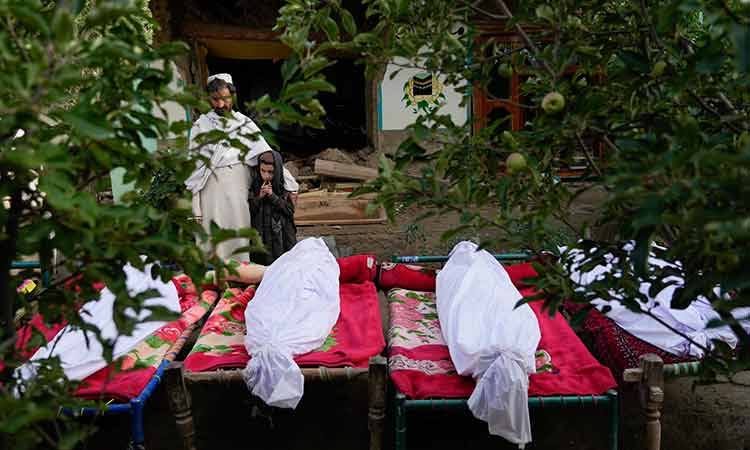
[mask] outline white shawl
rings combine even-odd
[[[196,168],[188,178],[185,183],[188,189],[193,193],[194,197],[202,190],[213,170],[242,163],[252,166],[258,165],[258,155],[271,150],[271,148],[262,136],[258,127],[250,118],[237,111],[232,111],[230,117],[224,118],[212,111],[200,116],[193,126],[190,133],[190,150],[210,159],[209,166],[202,161],[197,162]],[[196,137],[213,130],[221,130],[227,133],[230,139],[238,139],[248,150],[240,161],[242,151],[225,141],[200,146],[196,141]],[[287,190],[291,192],[296,192],[300,186],[285,167],[284,172],[284,179]]]

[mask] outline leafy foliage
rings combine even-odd
[[[208,261],[196,245],[196,236],[206,240],[205,231],[191,218],[190,200],[180,187],[195,165],[183,135],[190,124],[166,121],[164,113],[154,114],[169,100],[191,107],[205,107],[194,94],[171,89],[174,74],[168,62],[188,50],[183,43],[171,43],[155,48],[148,42],[152,23],[144,2],[69,2],[2,0],[0,4],[0,135],[0,193],[4,207],[0,209],[0,324],[0,365],[2,389],[0,400],[0,425],[3,448],[72,448],[94,429],[57,413],[61,405],[80,407],[82,402],[71,397],[75,384],[67,383],[56,360],[43,361],[39,376],[30,383],[19,383],[11,374],[25,359],[15,348],[15,328],[25,323],[36,310],[49,322],[64,320],[83,329],[89,329],[76,312],[82,301],[99,297],[92,283],[103,281],[116,296],[114,320],[120,333],[129,334],[137,324],[124,313],[127,308],[141,313],[146,292],[132,299],[126,291],[122,268],[127,262],[139,268],[155,262],[151,272],[169,281],[172,272],[158,262],[175,264],[194,279],[201,279]],[[11,261],[37,257],[46,271],[52,268],[54,249],[59,272],[79,275],[76,289],[66,289],[61,281],[27,295],[17,295],[15,287],[36,274],[29,270],[11,271]],[[98,200],[97,193],[108,189],[111,169],[125,167],[125,182],[132,182],[136,188],[119,205]],[[176,137],[176,146],[149,154],[146,140]],[[257,234],[250,230],[216,232],[213,242],[243,234],[257,241]],[[151,308],[150,319],[169,320],[174,316],[163,309]],[[90,329],[104,343],[105,357],[111,358],[113,343],[101,338],[100,330]],[[28,346],[42,345],[42,335],[34,335]],[[145,201],[139,201],[139,193],[145,193]],[[219,270],[224,264],[213,258]]]
[[[733,372],[750,365],[750,337],[730,314],[733,308],[750,305],[750,293],[746,268],[750,266],[750,208],[747,178],[750,173],[749,91],[750,9],[745,2],[724,3],[695,0],[626,1],[620,0],[579,0],[515,2],[512,12],[502,0],[483,2],[371,0],[365,2],[367,21],[356,35],[340,33],[346,14],[337,0],[323,3],[289,0],[278,19],[286,43],[295,50],[300,66],[314,59],[325,66],[329,50],[356,52],[372,75],[396,58],[408,60],[408,66],[439,74],[465,94],[512,70],[522,75],[522,109],[537,112],[520,131],[502,133],[500,120],[473,134],[470,124],[456,126],[442,110],[426,111],[410,127],[411,133],[392,158],[381,161],[380,177],[359,192],[375,192],[391,216],[398,207],[417,206],[432,214],[458,212],[461,224],[443,236],[446,240],[474,229],[493,232],[483,246],[551,250],[549,242],[590,250],[588,266],[606,262],[607,255],[621,256],[615,263],[623,277],[607,277],[583,294],[576,292],[562,266],[549,262],[540,265],[539,286],[548,291],[548,307],[557,307],[562,298],[588,303],[594,295],[607,299],[622,295],[630,308],[648,314],[636,280],[651,281],[655,288],[664,286],[664,278],[678,273],[688,282],[676,291],[673,306],[683,308],[699,295],[707,297],[740,338],[740,350],[735,355],[719,345],[706,359],[705,376]],[[607,193],[599,220],[576,227],[568,206],[576,197],[593,188]],[[559,167],[572,163],[577,154],[587,161],[582,184],[559,183]],[[543,96],[557,91],[566,99],[562,112],[540,112]],[[514,151],[522,153],[528,163],[525,169],[505,173],[504,160]],[[680,269],[646,267],[647,256],[651,253],[681,263]],[[513,46],[481,30],[513,30],[518,38]],[[615,230],[605,239],[585,240],[592,228]],[[593,143],[606,149],[604,158],[595,157]],[[420,177],[408,176],[407,168],[421,166]],[[469,27],[468,38],[454,33],[459,27]],[[559,234],[560,223],[570,228],[569,236]],[[633,242],[632,253],[623,252],[623,243]],[[654,241],[666,245],[666,251],[653,248]],[[426,151],[438,144],[439,152]]]

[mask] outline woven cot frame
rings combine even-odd
[[[529,397],[529,405],[530,409],[552,407],[558,408],[581,407],[593,407],[604,410],[609,415],[610,429],[607,447],[611,450],[617,450],[619,446],[619,399],[617,391],[611,390],[604,395],[569,396]],[[421,400],[409,399],[394,386],[392,400],[394,407],[394,433],[396,450],[407,450],[407,412],[415,412],[425,410],[468,411],[467,399],[429,399]],[[422,263],[443,263],[448,260],[448,256],[432,255],[418,255],[414,256],[393,256],[390,261],[397,263],[417,264]],[[502,253],[493,255],[498,261],[512,263],[528,261],[532,255],[523,251],[512,253]]]

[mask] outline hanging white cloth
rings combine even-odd
[[[308,238],[299,242],[268,267],[253,299],[248,305],[245,314],[247,330],[244,344],[251,358],[244,371],[244,378],[250,391],[271,406],[295,409],[303,394],[304,380],[301,370],[293,360],[294,356],[310,352],[322,345],[338,319],[340,311],[339,282],[339,266],[323,240],[319,238]]]
[[[61,367],[68,378],[72,380],[81,380],[103,368],[108,364],[103,355],[103,348],[93,332],[80,330],[68,324],[48,344],[38,349],[27,363],[18,368],[16,375],[28,380],[35,376],[38,361],[55,356],[60,359]],[[129,308],[124,311],[127,316],[139,321],[131,335],[119,334],[113,318],[115,295],[105,287],[101,292],[98,300],[88,302],[83,305],[79,314],[84,322],[99,329],[103,338],[114,341],[113,360],[126,354],[145,338],[168,322],[161,321],[145,320],[150,313],[142,310],[139,315]],[[150,289],[158,290],[159,296],[146,299],[143,305],[149,307],[162,306],[176,313],[180,312],[179,300],[176,288],[171,281],[163,282],[158,279],[153,279],[150,274],[151,265],[147,265],[143,272],[128,264],[123,269],[126,279],[126,287],[131,298]]]
[[[671,307],[672,299],[677,288],[684,285],[684,279],[677,276],[669,276],[662,281],[670,284],[654,296],[650,295],[651,281],[642,281],[638,289],[647,299],[646,303],[641,304],[641,309],[649,311],[660,320],[689,338],[688,339],[676,333],[654,318],[647,315],[631,311],[616,300],[610,301],[599,298],[592,299],[591,303],[622,328],[637,337],[661,349],[680,357],[702,357],[705,351],[700,347],[713,348],[712,340],[720,340],[725,342],[732,348],[736,347],[738,339],[728,326],[707,328],[708,323],[713,320],[719,320],[720,316],[705,297],[699,296],[686,309],[675,309]],[[580,286],[576,288],[579,292],[585,292],[586,286],[595,281],[603,279],[604,275],[613,271],[614,255],[605,255],[605,264],[598,265],[586,272],[581,272],[580,268],[588,259],[582,250],[575,249],[570,251],[564,263],[572,280]],[[650,267],[671,267],[679,270],[681,264],[667,261],[651,256],[648,261]],[[747,319],[750,315],[750,308],[734,308],[732,315],[737,319]],[[750,330],[750,321],[746,320],[740,322],[745,330]],[[626,251],[631,251],[634,244],[630,243],[623,246]],[[613,290],[609,292],[614,298],[622,298]],[[718,286],[715,290],[717,295],[722,295]],[[565,251],[566,247],[560,247],[561,253]]]
[[[248,166],[238,164],[213,170],[216,176],[209,177],[204,187],[197,197],[200,202],[200,210],[202,214],[201,224],[206,233],[210,235],[212,222],[225,229],[251,228],[251,217],[247,199],[250,180],[250,171]],[[230,259],[235,259],[239,261],[247,261],[251,258],[247,251],[237,253],[238,249],[250,246],[250,241],[246,238],[236,238],[220,242],[215,249],[216,255],[223,260]],[[202,249],[207,255],[213,247],[210,241],[200,243]]]
[[[535,372],[535,354],[541,335],[537,319],[529,305],[515,306],[522,297],[512,283],[508,274],[492,255],[469,242],[461,242],[454,247],[446,264],[437,276],[436,293],[438,314],[443,335],[448,345],[451,358],[459,374],[471,376],[478,382],[467,404],[476,417],[488,423],[490,433],[522,446],[531,441],[531,435],[528,405],[528,375]]]

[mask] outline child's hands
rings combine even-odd
[[[265,182],[262,186],[259,193],[259,197],[262,198],[269,195],[273,193],[272,187],[270,182]]]

